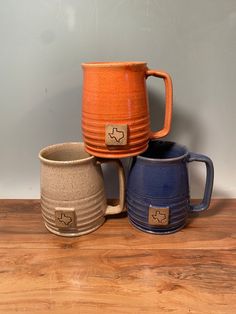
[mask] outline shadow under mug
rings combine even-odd
[[[84,143],[71,142],[69,143],[56,144],[45,148],[40,151],[39,156],[41,163],[41,199],[42,215],[47,229],[55,234],[63,236],[76,236],[86,234],[95,230],[105,222],[105,215],[121,213],[124,209],[125,189],[125,179],[123,167],[119,160],[100,160],[84,151]],[[119,204],[115,206],[108,205],[105,195],[103,174],[100,164],[104,162],[113,162],[117,165],[119,180]]]
[[[123,158],[138,155],[147,149],[149,140],[163,137],[168,134],[170,129],[172,116],[172,83],[169,74],[163,71],[154,70],[150,70],[145,62],[90,62],[92,63],[82,63],[83,73],[82,123],[83,138],[85,145],[85,150],[95,156],[107,158]],[[148,101],[146,83],[146,79],[151,76],[163,79],[165,84],[165,112],[164,125],[161,130],[154,132],[150,131],[150,121]]]
[[[209,207],[213,186],[214,170],[212,160],[206,156],[196,153],[188,152],[186,148],[173,142],[163,141],[150,141],[147,151],[140,155],[134,158],[129,174],[127,186],[127,202],[128,216],[131,223],[137,228],[146,232],[159,234],[170,233],[177,231],[184,227],[191,212],[201,212]],[[187,164],[194,161],[204,162],[206,166],[206,180],[204,194],[202,201],[197,205],[190,205],[189,184]]]

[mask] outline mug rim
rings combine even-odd
[[[138,158],[145,161],[158,162],[162,162],[160,163],[166,162],[170,162],[180,160],[186,158],[189,153],[186,147],[186,146],[176,143],[178,142],[172,141],[168,141],[154,140],[149,141],[152,142],[163,142],[167,143],[174,144],[183,149],[184,149],[185,153],[177,157],[165,158],[151,158],[140,155],[137,156],[137,158]],[[145,152],[141,153],[144,154]]]
[[[95,156],[93,156],[86,152],[84,148],[85,146],[83,142],[65,142],[63,143],[59,143],[50,145],[43,148],[39,151],[38,158],[43,162],[47,164],[60,165],[70,165],[83,163],[91,160],[95,159]],[[74,146],[72,145],[82,147],[85,153],[88,154],[88,157],[83,158],[79,159],[67,160],[54,160],[43,157],[43,155],[44,153],[56,148],[60,148],[64,146]]]
[[[147,62],[141,61],[109,61],[105,62],[101,61],[102,62],[98,61],[99,62],[87,62],[81,63],[81,66],[84,67],[114,67],[129,66],[146,65],[147,65]]]

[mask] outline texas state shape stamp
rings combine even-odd
[[[75,228],[76,226],[76,218],[74,208],[61,208],[57,207],[55,211],[55,223],[58,228],[67,229]]]
[[[127,145],[127,135],[128,129],[127,124],[108,124],[106,125],[105,134],[105,141],[106,145],[115,146],[122,146]]]
[[[168,225],[169,223],[169,208],[167,207],[156,207],[150,206],[149,209],[149,215],[148,220],[149,224],[154,225],[161,226]]]

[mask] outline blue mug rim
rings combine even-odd
[[[176,143],[178,142],[172,141],[171,141],[153,140],[150,140],[149,144],[158,142],[160,143],[164,143],[172,145],[181,149],[185,152],[179,156],[175,157],[165,158],[155,158],[144,156],[143,156],[148,150],[148,149],[140,155],[136,156],[139,160],[140,159],[144,161],[157,162],[165,163],[163,162],[168,162],[177,161],[183,159],[187,157],[189,153],[186,147],[186,146]]]

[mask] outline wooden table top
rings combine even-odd
[[[187,226],[182,230],[172,235],[151,235],[134,229],[129,223],[126,216],[108,218],[103,226],[91,234],[75,238],[64,238],[49,233],[45,228],[41,216],[39,200],[0,200],[0,314],[15,313],[82,313],[182,313],[236,313],[236,200],[213,200],[208,211],[200,215],[193,216]]]

